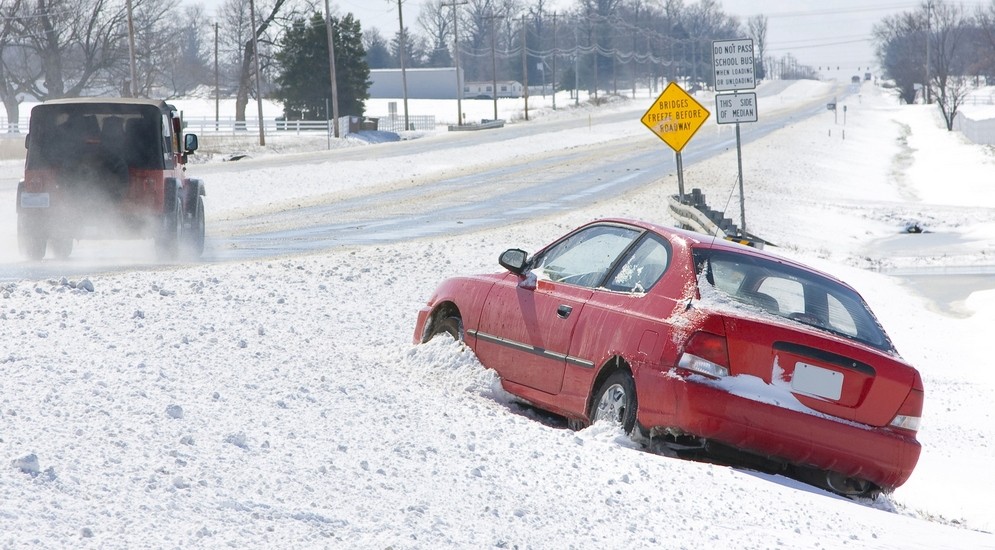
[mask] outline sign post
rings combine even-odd
[[[740,122],[754,122],[758,121],[756,92],[739,92],[739,90],[756,88],[754,51],[752,39],[727,40],[713,41],[712,45],[715,92],[734,91],[730,94],[719,94],[715,95],[716,105],[716,123],[721,124],[735,124],[736,134],[741,220],[741,229],[745,232],[747,228],[745,216],[745,200],[743,178]]]
[[[641,122],[675,151],[677,168],[680,200],[684,201],[683,168],[681,152],[687,143],[704,123],[710,114],[700,103],[674,82],[670,82],[642,117]]]

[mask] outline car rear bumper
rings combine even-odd
[[[867,480],[887,490],[900,486],[909,478],[919,458],[921,447],[916,439],[886,430],[798,411],[732,394],[719,388],[664,372],[644,369],[636,374],[636,386],[639,390],[638,422],[646,429],[660,428],[671,429],[721,443],[761,456],[796,465],[837,472],[846,476]]]

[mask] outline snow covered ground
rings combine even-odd
[[[460,236],[235,264],[167,266],[151,271],[96,274],[84,280],[19,280],[0,284],[0,548],[50,547],[613,548],[995,548],[995,418],[995,379],[986,343],[995,312],[995,276],[955,288],[956,304],[937,299],[960,279],[932,277],[939,268],[991,265],[995,244],[995,194],[991,151],[941,130],[940,115],[927,106],[903,106],[868,84],[849,100],[846,127],[828,113],[788,127],[743,149],[748,229],[779,245],[775,250],[833,273],[857,287],[873,307],[904,357],[922,371],[926,391],[921,460],[909,483],[875,502],[852,502],[776,476],[667,458],[640,450],[616,430],[599,425],[574,433],[514,404],[467,350],[439,340],[421,347],[410,344],[415,314],[437,283],[449,275],[497,270],[496,256],[511,245],[534,250],[573,226],[602,216],[625,216],[670,223],[664,200],[677,189],[674,173],[651,188],[527,224]],[[614,106],[629,122],[487,147],[486,156],[434,135],[447,149],[413,158],[270,170],[296,185],[275,203],[352,192],[376,175],[395,174],[396,185],[458,169],[457,160],[487,162],[543,147],[576,145],[579,141],[623,138],[657,140],[638,121],[649,100]],[[711,206],[738,213],[735,147],[713,159],[686,167],[685,184],[704,189]],[[251,191],[255,178],[220,172],[208,181],[210,220],[275,206]],[[826,90],[822,83],[802,83],[761,101],[759,115]],[[4,207],[0,222],[0,257],[13,253],[12,208]],[[0,197],[12,204],[10,177],[18,168],[3,164]],[[930,234],[902,234],[909,221],[919,222]],[[701,132],[732,132],[710,122]]]

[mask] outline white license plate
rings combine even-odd
[[[841,396],[844,376],[842,373],[802,362],[796,362],[791,384],[792,390],[799,393],[811,395],[833,400],[839,400]]]
[[[50,197],[49,193],[22,193],[20,199],[20,206],[23,208],[50,208]]]

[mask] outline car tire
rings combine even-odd
[[[430,335],[426,341],[431,339],[438,335],[447,334],[454,340],[458,342],[463,342],[464,338],[464,331],[461,318],[457,315],[450,315],[440,319],[433,324],[432,331]]]
[[[46,235],[37,219],[32,218],[21,212],[18,216],[18,243],[20,251],[27,259],[34,261],[38,261],[43,259],[45,255],[47,246],[47,235]]]
[[[199,258],[203,253],[205,246],[205,230],[206,226],[205,217],[205,211],[203,197],[198,196],[195,203],[189,227],[184,226],[182,236],[185,252],[192,258]]]
[[[51,242],[54,257],[61,260],[68,259],[72,253],[74,245],[73,237],[53,238]]]
[[[180,237],[180,233],[182,229],[182,207],[180,199],[177,198],[172,212],[164,213],[162,224],[159,235],[155,239],[156,252],[159,260],[166,261],[175,260],[178,256]]]
[[[632,434],[636,423],[637,401],[634,379],[628,372],[619,370],[613,373],[601,383],[591,402],[589,417],[592,424],[604,420],[620,425],[627,434]]]

